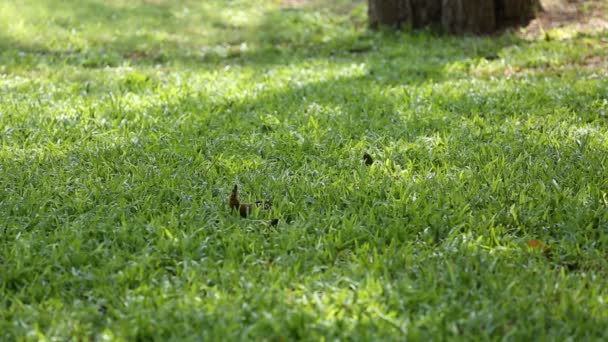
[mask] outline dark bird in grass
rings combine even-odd
[[[365,165],[370,166],[374,163],[373,159],[369,153],[365,152],[363,156],[363,159],[365,163]]]
[[[261,207],[264,209],[268,210],[272,208],[271,202],[267,201],[257,201],[253,204],[245,203],[241,204],[238,198],[238,186],[234,185],[230,198],[229,203],[231,210],[237,210],[242,218],[246,218],[253,211],[254,207]]]

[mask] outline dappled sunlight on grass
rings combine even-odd
[[[605,34],[600,32],[557,39],[524,39],[511,32],[497,37],[449,37],[430,32],[367,32],[364,1],[341,0],[334,3],[267,1],[11,1],[0,2],[0,108],[0,237],[0,339],[165,339],[282,340],[313,339],[411,340],[460,339],[600,338],[604,333],[606,291],[608,202],[606,180],[608,82],[603,73]],[[236,183],[243,202],[269,200],[273,209],[253,211],[246,219],[230,211],[228,200]]]

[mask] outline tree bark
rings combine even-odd
[[[466,32],[478,33],[490,32],[496,28],[496,23],[494,1],[488,0],[443,0],[442,5],[442,15],[441,20],[442,28],[448,32],[458,34]]]
[[[526,24],[535,17],[535,16],[542,8],[539,0],[497,0],[496,3],[495,12],[498,28]]]
[[[395,27],[410,26],[415,29],[430,26],[441,27],[445,32],[458,34],[465,33],[488,33],[506,27],[525,24],[531,20],[541,8],[539,0],[368,0],[368,11],[370,27],[375,28],[382,25]]]
[[[442,5],[442,0],[411,0],[412,18],[412,26],[415,28],[419,28],[436,25],[440,22]]]
[[[396,27],[399,28],[404,23],[411,22],[412,20],[410,0],[368,0],[368,15],[370,27],[375,28],[379,27],[380,25]]]

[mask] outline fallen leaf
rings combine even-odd
[[[229,201],[229,205],[232,211],[237,210],[241,217],[245,218],[253,211],[254,207],[261,207],[267,210],[271,209],[272,206],[270,201],[263,201],[259,200],[252,204],[245,203],[241,204],[238,198],[238,186],[234,185]]]
[[[241,217],[246,218],[253,210],[253,206],[250,204],[241,204],[239,208],[239,213]]]
[[[545,248],[545,245],[541,242],[537,240],[528,240],[528,246],[532,247],[533,248]]]
[[[233,210],[238,208],[240,203],[238,199],[238,188],[236,184],[235,184],[230,197],[229,204],[230,208]]]
[[[528,246],[532,248],[536,248],[542,250],[545,257],[549,258],[552,256],[552,252],[550,246],[547,245],[542,242],[537,240],[532,239],[527,241]]]

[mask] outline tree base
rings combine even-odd
[[[368,8],[369,24],[372,29],[382,26],[422,28],[429,26],[439,26],[444,32],[457,34],[466,33],[490,33],[508,27],[527,24],[541,9],[540,0],[368,0]]]

